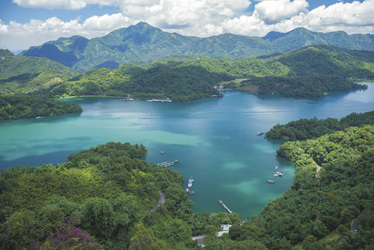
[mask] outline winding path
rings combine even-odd
[[[321,184],[320,175],[319,177],[319,172],[321,168],[320,164],[319,166],[313,159],[313,161],[317,168],[316,173],[316,177],[318,181],[318,188],[320,188]]]
[[[353,234],[357,232],[357,229],[355,227],[355,223],[354,225],[355,220],[354,218],[351,222],[350,226],[351,228],[351,233]]]
[[[154,208],[153,208],[149,211],[153,212],[157,209],[156,208],[160,206],[165,204],[166,200],[166,196],[165,195],[161,190],[159,193],[159,199],[157,203]]]

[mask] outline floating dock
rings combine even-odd
[[[219,200],[218,203],[222,205],[229,213],[230,214],[233,212],[224,204],[222,200]]]
[[[175,163],[179,162],[177,161],[167,161],[165,162],[159,163],[156,165],[161,166],[170,167],[175,165]]]
[[[160,99],[162,100],[158,99],[156,99],[146,100],[149,102],[172,102],[172,100],[168,98],[164,99]]]

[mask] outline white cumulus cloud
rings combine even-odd
[[[8,32],[8,25],[5,25],[1,20],[0,18],[0,34],[7,34]]]
[[[259,19],[264,21],[267,24],[272,24],[277,23],[286,18],[290,18],[298,15],[301,13],[307,13],[307,7],[309,7],[309,3],[305,0],[296,0],[292,1],[288,0],[265,0],[258,3],[255,7],[255,11],[254,15]]]
[[[67,37],[75,35],[81,35],[88,38],[91,38],[105,35],[110,32],[116,29],[127,27],[134,23],[130,23],[128,18],[119,13],[118,14],[98,16],[93,16],[85,20],[81,24],[77,19],[66,22],[56,17],[53,17],[46,20],[40,20],[32,19],[29,23],[23,24],[13,21],[9,22],[9,25],[5,25],[0,22],[0,40],[4,41],[6,40],[9,45],[9,49],[25,49],[33,45],[39,45],[50,40],[55,40],[61,37]]]
[[[58,9],[67,9],[76,10],[84,8],[88,5],[91,4],[95,4],[103,6],[108,5],[115,5],[117,1],[118,0],[13,0],[13,2],[20,6],[24,7],[33,8],[37,8]]]
[[[374,12],[374,0],[368,0],[361,2],[355,1],[351,3],[337,3],[333,5],[327,7],[323,5],[309,12],[305,20],[306,26],[312,29],[317,30],[325,31],[338,30],[344,30],[350,33],[358,33],[362,32],[367,33],[373,32],[374,20],[373,16]]]
[[[324,5],[309,11],[304,11],[303,5],[299,3],[298,11],[294,10],[288,12],[279,7],[277,13],[277,8],[270,7],[261,14],[258,11],[263,9],[264,5],[269,5],[273,2],[278,2],[279,5],[286,4],[284,5],[295,3],[287,0],[269,1],[264,0],[256,5],[253,15],[243,15],[230,19],[225,20],[222,24],[224,31],[239,34],[246,35],[265,36],[269,31],[287,32],[298,27],[303,27],[313,31],[324,32],[338,31],[342,30],[350,34],[357,33],[369,33],[374,34],[374,18],[372,18],[374,11],[374,0],[367,0],[362,2],[354,1],[351,3],[344,3],[340,2],[327,7]]]

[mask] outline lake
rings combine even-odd
[[[240,214],[242,218],[249,217],[253,214],[258,214],[267,202],[278,197],[292,185],[294,164],[276,156],[276,150],[283,142],[257,136],[257,132],[267,132],[272,126],[303,118],[341,118],[353,112],[361,113],[374,110],[374,83],[367,83],[370,88],[347,93],[332,93],[318,99],[287,98],[279,96],[257,95],[233,91],[224,91],[224,98],[213,98],[181,103],[174,102],[170,103],[139,101],[123,102],[119,99],[93,98],[76,98],[67,100],[77,103],[83,107],[84,112],[80,114],[71,114],[55,117],[0,122],[0,168],[8,168],[15,165],[26,166],[39,166],[43,163],[60,163],[65,161],[68,155],[111,141],[143,144],[149,149],[145,161],[157,163],[176,160],[180,161],[173,168],[181,173],[185,179],[183,189],[187,187],[188,177],[195,178],[192,189],[195,193],[191,198],[195,204],[192,208],[199,213],[225,212],[217,200],[222,200],[231,210]],[[283,177],[272,177],[276,171],[285,172]],[[267,179],[274,179],[276,184],[268,184]]]

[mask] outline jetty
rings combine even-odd
[[[155,99],[147,100],[145,101],[152,102],[172,102],[172,100],[168,98],[164,99]]]
[[[170,167],[175,165],[175,163],[179,162],[177,161],[165,161],[167,162],[158,163],[157,166],[161,166]]]
[[[218,203],[222,205],[229,213],[230,214],[233,212],[224,204],[222,200],[219,200]]]

